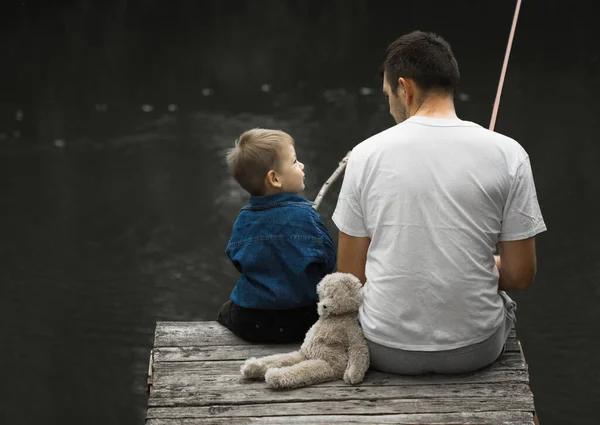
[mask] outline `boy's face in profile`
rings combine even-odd
[[[284,193],[298,193],[304,190],[305,186],[304,181],[305,175],[303,171],[304,169],[304,164],[297,160],[294,145],[288,144],[282,149],[277,171],[275,171],[276,180],[280,185],[280,191]]]

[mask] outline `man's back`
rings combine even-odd
[[[527,154],[516,141],[486,130],[476,124],[458,120],[442,120],[417,116],[377,135],[359,145],[353,150],[334,219],[341,231],[352,236],[371,238],[367,259],[363,306],[359,315],[367,338],[382,345],[408,350],[435,351],[454,349],[483,341],[495,332],[504,319],[504,306],[498,292],[498,275],[493,255],[498,240],[516,240],[531,237],[545,227],[535,196],[535,190]]]

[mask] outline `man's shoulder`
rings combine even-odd
[[[519,142],[512,138],[506,135],[481,127],[480,126],[479,131],[481,137],[498,144],[509,149],[517,150],[521,150],[523,149]]]
[[[391,142],[401,137],[400,125],[396,125],[371,136],[354,147],[350,156],[351,161],[355,164],[361,164],[361,166],[368,162],[370,158],[379,154],[384,148],[387,142]]]
[[[482,129],[486,138],[482,138],[482,142],[488,143],[492,145],[497,149],[502,152],[502,155],[511,169],[521,164],[524,160],[528,158],[528,154],[524,147],[516,140],[506,135],[485,129]]]
[[[410,125],[410,122],[407,121],[397,124],[376,134],[373,135],[357,145],[353,150],[353,154],[356,152],[355,156],[367,158],[373,155],[377,155],[385,151],[390,144],[396,144],[401,143],[404,141],[410,142],[415,140],[414,127]]]
[[[376,152],[381,148],[383,142],[394,140],[398,138],[401,134],[401,125],[395,125],[372,136],[366,139],[362,142],[357,145],[353,150],[353,155],[356,151],[356,156],[367,156]]]

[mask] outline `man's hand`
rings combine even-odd
[[[367,255],[368,250],[371,240],[369,237],[354,237],[339,231],[338,252],[338,272],[346,273],[350,273],[357,277],[364,286],[366,280],[365,271]]]

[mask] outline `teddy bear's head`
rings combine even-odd
[[[319,297],[318,308],[318,314],[322,317],[333,315],[339,315],[358,311],[362,301],[361,284],[358,278],[351,274],[347,273],[333,273],[324,277],[317,286],[317,292]]]

